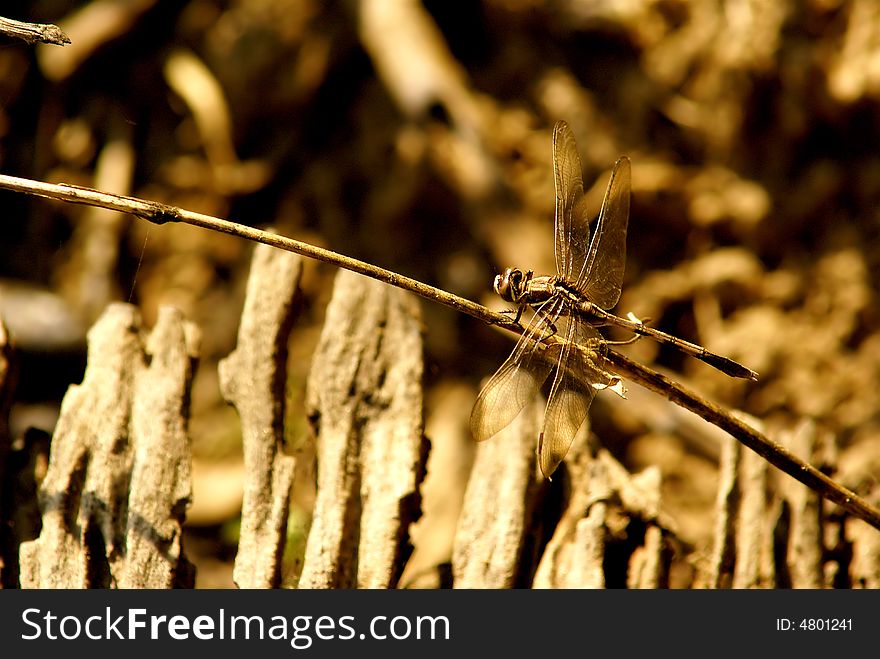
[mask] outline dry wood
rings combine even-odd
[[[670,530],[673,524],[660,511],[660,472],[653,467],[633,477],[607,450],[600,449],[595,457],[591,457],[584,441],[578,438],[566,462],[571,478],[571,491],[566,509],[545,549],[536,573],[533,585],[538,588],[604,588],[604,536],[609,532],[606,522],[612,504],[625,515],[641,519],[657,532],[648,536],[651,542],[637,548],[633,556],[627,580],[631,588],[657,587],[667,568],[662,554],[664,521]]]
[[[571,492],[567,507],[546,548],[536,571],[532,586],[538,588],[601,588],[605,586],[604,567],[607,503],[613,496],[605,464],[591,456],[583,436],[576,438],[574,449],[566,460],[571,478]],[[578,435],[584,435],[587,429],[582,428]]]
[[[260,246],[255,249],[239,331],[236,349],[219,364],[220,385],[224,398],[235,407],[241,420],[245,470],[245,480],[239,548],[235,563],[233,579],[240,588],[266,588],[279,586],[281,578],[281,559],[283,553],[289,508],[289,498],[296,463],[295,458],[283,454],[283,429],[288,341],[295,315],[295,305],[302,268],[301,257]]]
[[[646,525],[643,544],[635,549],[630,559],[627,581],[629,588],[645,589],[665,587],[668,583],[671,555],[667,550],[669,539],[676,536],[676,522],[662,509],[661,498],[662,472],[654,465],[633,476],[607,450],[599,451],[599,461],[603,463],[616,498],[620,499],[624,513],[642,520]]]
[[[662,529],[655,525],[650,525],[646,530],[644,543],[642,547],[637,548],[632,557],[630,563],[628,579],[628,587],[635,589],[656,589],[660,587],[669,568],[664,562],[664,542]]]
[[[768,466],[766,462],[753,452],[747,451],[742,454],[738,481],[741,492],[736,535],[736,561],[732,583],[732,587],[740,589],[744,588],[773,587],[775,579],[774,568],[772,558],[772,544],[773,538],[768,524],[767,505],[767,486]]]
[[[470,432],[469,422],[470,412],[476,393],[472,384],[461,382],[435,386],[432,396],[425,403],[431,414],[426,419],[426,434],[430,439],[431,446],[426,467],[427,475],[421,487],[422,517],[410,528],[414,549],[401,577],[400,588],[437,588],[451,586],[450,566],[456,529],[463,505],[465,492],[477,447]]]
[[[83,383],[71,386],[64,399],[53,440],[49,467],[39,493],[44,525],[38,540],[21,545],[21,586],[31,588],[137,586],[159,588],[193,585],[194,571],[181,550],[181,528],[190,496],[190,452],[186,432],[186,415],[198,332],[175,311],[163,309],[145,350],[140,333],[140,319],[135,307],[116,303],[108,308],[88,334],[89,360]]]
[[[660,473],[650,467],[639,474],[633,475],[605,449],[598,451],[598,461],[603,464],[609,485],[614,496],[619,498],[624,510],[647,521],[659,523],[662,528],[675,533],[675,523],[666,513],[661,510],[659,490],[660,482]]]
[[[773,587],[776,583],[773,549],[774,538],[768,514],[767,487],[767,463],[753,452],[743,452],[741,446],[725,438],[722,443],[718,492],[716,502],[716,518],[711,562],[707,574],[701,576],[709,588],[746,588]]]
[[[533,507],[544,483],[538,471],[535,453],[543,407],[539,401],[534,401],[506,428],[490,439],[479,444],[465,495],[464,503],[455,538],[452,558],[453,584],[455,588],[509,588],[515,586]]]
[[[395,587],[407,556],[408,526],[419,516],[419,485],[423,479],[428,445],[423,435],[422,386],[423,365],[420,314],[416,298],[349,272],[339,272],[308,382],[306,403],[318,442],[318,492],[299,586],[303,588],[363,587],[368,588]]]
[[[851,587],[875,590],[880,588],[880,536],[870,527],[860,520],[849,520],[846,525],[845,534],[848,541],[853,545],[853,555],[849,574]]]
[[[145,345],[149,366],[136,372],[130,424],[133,449],[125,547],[126,556],[119,584],[123,588],[167,588],[177,585],[193,585],[194,572],[183,558],[181,528],[191,497],[191,448],[187,430],[190,388],[200,337],[194,325],[185,322],[179,311],[169,307],[163,307]]]
[[[815,493],[799,484],[788,481],[783,484],[783,496],[789,507],[790,513],[788,552],[787,560],[792,588],[821,588],[824,583],[822,563],[823,543],[821,500]],[[815,423],[806,419],[790,432],[783,434],[782,442],[793,453],[805,459],[811,459],[816,453],[818,438]]]
[[[591,507],[586,517],[578,521],[576,526],[573,544],[578,550],[572,553],[570,568],[562,573],[563,578],[556,586],[563,588],[586,588],[593,589],[604,588],[605,584],[604,562],[606,546],[605,542],[607,530],[606,524],[607,514],[607,505],[603,502],[598,502]]]
[[[599,464],[591,454],[586,439],[589,424],[585,424],[579,432],[565,461],[571,483],[568,503],[546,547],[536,570],[532,585],[536,588],[552,588],[563,587],[572,568],[573,554],[581,552],[586,548],[577,539],[578,525],[597,503],[610,498],[611,488],[607,480],[605,467]],[[601,516],[604,518],[604,506]]]
[[[656,589],[665,584],[669,566],[666,558],[663,531],[654,518],[646,516],[648,523],[643,544],[635,550],[631,556],[627,578],[628,587],[638,589]],[[659,468],[651,467],[628,479],[633,485],[622,492],[621,499],[627,502],[626,490],[638,492],[644,501],[646,511],[659,515],[661,504],[661,490],[662,476]]]
[[[716,503],[716,514],[712,554],[707,584],[710,589],[727,588],[731,587],[736,554],[736,533],[737,513],[739,508],[740,494],[738,483],[739,467],[742,457],[742,448],[738,443],[725,438],[722,449],[719,471],[720,475]]]

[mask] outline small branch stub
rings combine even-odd
[[[63,46],[71,43],[70,38],[57,26],[50,24],[31,23],[0,17],[0,34],[19,39],[31,44],[44,43]]]

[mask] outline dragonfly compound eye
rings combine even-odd
[[[507,301],[515,302],[521,294],[523,275],[522,271],[517,269],[507,268],[503,274],[495,277],[494,284],[494,288],[497,294]]]

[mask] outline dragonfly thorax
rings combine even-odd
[[[566,286],[560,278],[555,276],[541,276],[535,277],[531,270],[525,272],[515,268],[507,268],[503,274],[496,276],[494,283],[494,291],[506,301],[519,305],[538,305],[557,295],[561,295],[568,299],[577,294],[570,291],[570,286]],[[576,298],[571,302],[576,303]]]

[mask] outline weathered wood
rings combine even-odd
[[[300,588],[393,587],[398,583],[408,548],[408,527],[420,515],[419,486],[423,478],[428,446],[423,434],[422,331],[417,300],[411,295],[345,271],[337,275],[332,301],[328,307],[324,328],[313,362],[307,388],[306,404],[318,442],[318,490],[300,583]]]
[[[534,588],[603,588],[605,584],[604,561],[608,502],[612,497],[612,485],[609,481],[605,464],[591,456],[582,437],[575,439],[575,447],[566,460],[571,478],[571,491],[567,507],[546,548],[536,571],[533,583]]]
[[[479,444],[465,495],[464,503],[455,538],[452,557],[453,587],[458,588],[509,588],[515,586],[533,506],[545,480],[538,472],[536,457],[536,444],[544,406],[537,400],[528,405],[512,423],[495,436]]]
[[[650,467],[637,474],[633,475],[605,449],[600,449],[597,455],[598,462],[603,465],[607,475],[606,477],[612,493],[619,498],[624,511],[646,521],[659,524],[662,529],[675,533],[675,521],[660,509],[660,495],[661,475],[657,467]]]
[[[276,588],[281,582],[281,566],[289,509],[289,495],[293,482],[296,459],[283,453],[283,429],[287,364],[287,345],[295,314],[295,305],[303,263],[299,256],[259,245],[254,252],[245,301],[235,350],[219,364],[220,385],[224,398],[235,407],[241,420],[245,470],[245,479],[239,547],[232,578],[240,588]]]
[[[665,575],[668,571],[668,566],[664,565],[664,544],[663,533],[660,527],[652,524],[646,529],[644,542],[643,546],[636,549],[631,558],[628,577],[628,587],[635,589],[656,589],[661,587]]]
[[[471,409],[477,394],[472,383],[459,381],[445,380],[434,387],[426,404],[431,413],[426,420],[426,435],[430,438],[431,448],[426,467],[427,475],[420,489],[422,502],[422,517],[410,528],[414,550],[406,565],[399,584],[403,588],[438,588],[451,586],[450,566],[456,529],[463,505],[465,492],[477,446],[470,432],[469,421]]]
[[[134,450],[128,504],[126,539],[126,558],[119,585],[125,588],[166,588],[181,585],[194,585],[194,571],[182,560],[182,527],[186,509],[192,498],[192,475],[191,444],[187,432],[190,387],[201,336],[194,325],[185,322],[178,310],[164,306],[159,312],[157,322],[146,343],[149,366],[136,373],[130,426]]]
[[[848,541],[852,544],[853,552],[849,577],[851,586],[856,588],[877,590],[880,586],[880,535],[871,527],[859,519],[849,519],[846,523],[845,534]]]
[[[739,471],[739,485],[741,492],[736,533],[736,559],[733,576],[732,587],[736,589],[773,587],[775,578],[775,570],[772,558],[772,540],[767,511],[767,492],[768,462],[752,451],[745,451],[742,456]]]
[[[601,588],[605,586],[604,564],[605,537],[609,532],[606,522],[612,501],[622,514],[639,518],[649,525],[646,544],[637,548],[632,558],[627,583],[634,588],[657,587],[667,568],[663,555],[662,520],[667,522],[667,529],[672,525],[660,512],[660,471],[653,467],[633,477],[606,449],[600,449],[594,457],[590,454],[586,442],[578,438],[566,461],[570,475],[571,487],[567,506],[544,552],[534,578],[534,588]]]
[[[821,498],[814,492],[800,483],[786,481],[780,483],[784,499],[789,504],[790,516],[788,551],[787,561],[792,588],[820,588],[824,586],[823,561],[823,544]],[[783,433],[780,442],[794,454],[803,459],[809,461],[815,456],[819,438],[815,423],[810,420],[804,420],[789,432]]]
[[[587,516],[577,522],[574,536],[573,545],[578,549],[572,552],[570,564],[570,569],[561,573],[562,579],[557,586],[561,588],[576,588],[599,589],[605,587],[605,576],[604,569],[607,505],[603,502],[597,502],[591,507]]]
[[[628,587],[636,589],[657,589],[665,584],[669,568],[664,551],[665,545],[663,530],[656,520],[660,512],[662,475],[658,467],[649,467],[638,474],[627,479],[629,485],[621,496],[626,508],[627,499],[638,499],[643,507],[639,513],[647,523],[643,544],[635,549],[630,559],[627,580]],[[638,494],[630,495],[624,492],[633,490]],[[609,459],[614,459],[608,454]]]
[[[590,512],[592,507],[598,500],[607,499],[610,495],[610,488],[605,477],[605,470],[597,464],[586,443],[588,424],[584,424],[574,441],[565,461],[571,484],[567,505],[545,549],[537,568],[532,585],[536,588],[562,588],[568,572],[572,569],[572,557],[574,553],[584,549],[584,545],[577,539],[579,522]],[[581,560],[580,572],[583,573],[585,561]],[[604,508],[596,514],[604,518]],[[581,536],[587,529],[581,528]],[[590,549],[595,548],[594,541]]]
[[[742,448],[734,439],[726,438],[722,440],[722,450],[719,470],[720,474],[715,508],[716,514],[711,560],[706,577],[706,586],[714,589],[731,587],[735,562],[737,513],[739,508],[740,494],[738,483],[740,462],[742,457]]]
[[[63,401],[52,444],[49,467],[39,493],[44,526],[38,539],[20,546],[21,586],[32,588],[56,587],[79,588],[129,585],[159,588],[193,585],[194,570],[182,553],[181,527],[190,496],[190,453],[186,435],[186,417],[197,331],[174,310],[161,310],[158,324],[148,342],[149,366],[140,334],[140,318],[135,308],[125,304],[111,304],[88,334],[88,364],[82,384],[71,386]],[[148,391],[156,386],[166,388],[161,391]]]

